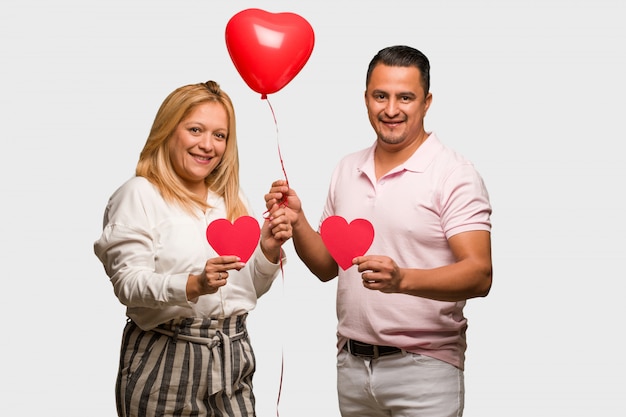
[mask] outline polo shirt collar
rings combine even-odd
[[[443,146],[435,134],[431,132],[424,142],[423,142],[408,160],[398,168],[402,168],[406,170],[417,172],[425,172],[427,168],[440,151]]]
[[[437,137],[435,133],[431,132],[424,142],[419,147],[409,159],[394,169],[393,172],[398,172],[405,170],[416,172],[424,172],[441,149],[443,146]],[[373,178],[374,168],[374,153],[376,148],[376,144],[375,142],[363,156],[363,158],[359,164],[360,171],[372,176]]]

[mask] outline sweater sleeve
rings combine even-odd
[[[283,266],[286,262],[286,257],[283,251],[281,249],[281,258],[280,262],[276,264],[269,261],[265,256],[259,245],[258,245],[251,259],[253,264],[252,275],[253,284],[255,289],[257,298],[260,297],[267,292],[278,275],[278,273],[282,271]]]
[[[156,308],[168,305],[173,306],[190,307],[186,294],[186,284],[189,273],[169,274],[156,272],[155,251],[155,233],[147,214],[155,196],[150,184],[135,181],[120,188],[110,199],[104,215],[104,225],[102,235],[94,244],[94,252],[101,262],[113,285],[114,291],[120,302],[128,307],[145,307]]]

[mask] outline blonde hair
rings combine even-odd
[[[198,105],[208,102],[217,102],[223,106],[228,116],[228,134],[225,151],[221,161],[204,180],[209,190],[224,198],[228,220],[233,220],[249,212],[240,197],[239,172],[239,163],[236,133],[236,123],[234,107],[230,98],[215,81],[208,82],[182,86],[170,93],[160,106],[136,167],[136,175],[145,177],[157,187],[166,201],[178,204],[193,215],[198,207],[204,211],[210,207],[201,197],[189,191],[175,174],[168,149],[168,143],[179,123],[187,117]]]

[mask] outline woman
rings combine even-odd
[[[255,416],[252,387],[255,359],[246,330],[246,314],[255,307],[257,298],[267,292],[285,260],[282,256],[281,245],[291,237],[291,227],[282,208],[275,208],[263,223],[258,248],[245,264],[236,256],[218,256],[207,242],[206,228],[214,219],[225,218],[231,220],[250,213],[249,205],[239,186],[239,166],[234,108],[228,95],[213,81],[179,87],[167,97],[158,111],[136,168],[136,175],[121,186],[111,197],[105,210],[103,232],[94,249],[112,283],[116,296],[126,306],[128,319],[122,338],[119,371],[116,386],[116,402],[119,416]]]

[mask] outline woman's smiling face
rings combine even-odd
[[[206,192],[205,178],[217,167],[225,151],[229,124],[227,112],[221,104],[216,102],[206,102],[195,107],[189,115],[179,123],[170,140],[169,147],[170,158],[175,172],[189,190],[199,195],[204,196]]]

